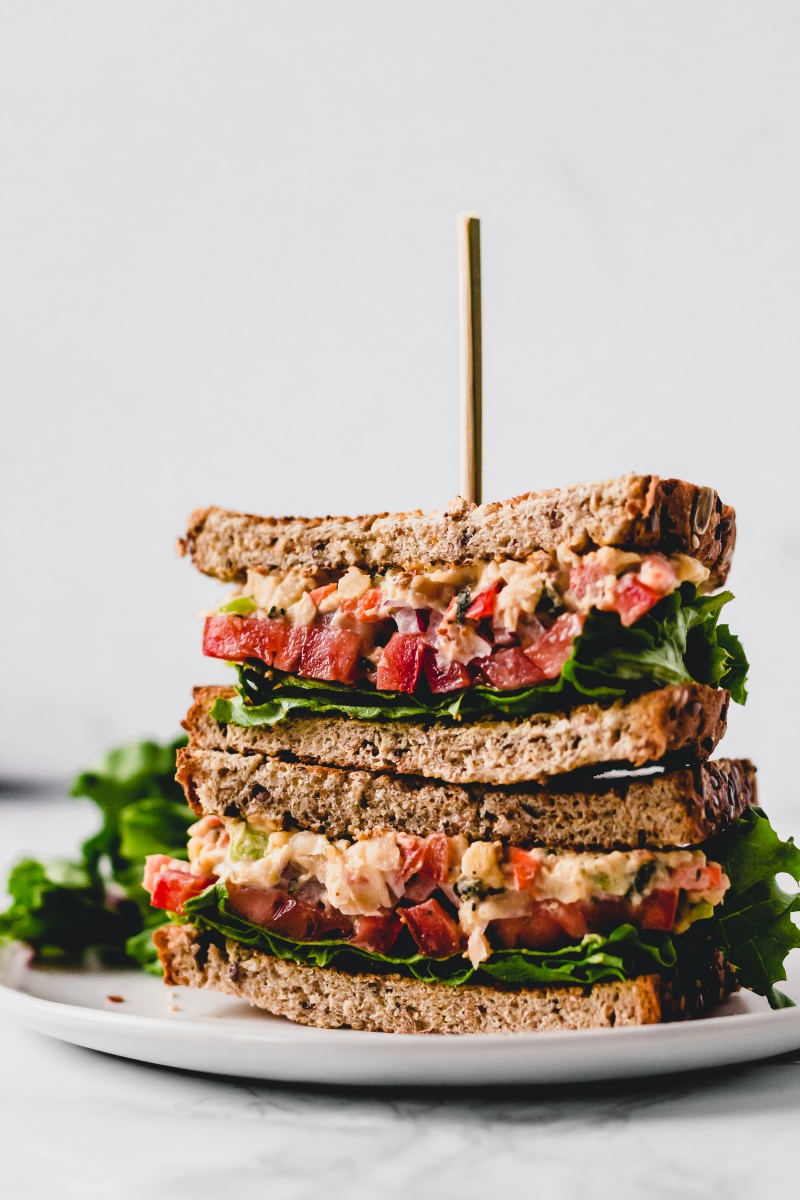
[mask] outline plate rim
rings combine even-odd
[[[168,1041],[176,1037],[184,1041],[191,1040],[201,1028],[212,1033],[213,1039],[264,1044],[327,1040],[334,1034],[342,1042],[400,1047],[410,1040],[434,1044],[439,1047],[469,1044],[471,1048],[507,1046],[509,1042],[538,1045],[562,1043],[572,1045],[593,1043],[613,1033],[615,1042],[646,1039],[653,1042],[681,1036],[681,1040],[718,1036],[734,1022],[737,1029],[778,1028],[777,1021],[789,1027],[796,1025],[800,1049],[800,1006],[757,1012],[713,1014],[690,1020],[592,1029],[451,1034],[445,1033],[394,1033],[308,1026],[266,1014],[269,1019],[260,1027],[241,1027],[192,1016],[174,1021],[167,1017],[104,1009],[36,995],[24,989],[24,980],[31,968],[27,968],[19,985],[11,984],[0,978],[0,1010],[21,1015],[28,1012],[85,1026],[105,1026],[131,1032],[146,1031]],[[100,972],[50,968],[47,972],[71,978],[78,976],[89,977]],[[179,994],[193,989],[174,988]]]

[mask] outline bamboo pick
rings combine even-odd
[[[481,302],[480,222],[476,213],[460,213],[457,218],[459,269],[461,427],[461,494],[468,500],[480,505],[482,497],[482,349]]]

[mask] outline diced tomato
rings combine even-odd
[[[431,691],[435,694],[439,694],[462,689],[468,686],[471,681],[471,677],[468,668],[463,664],[456,662],[440,666],[436,652],[429,646],[425,646],[423,665],[426,678]]]
[[[542,862],[538,857],[518,847],[510,847],[507,852],[507,860],[510,865],[515,889],[523,892],[529,888],[541,870]]]
[[[424,839],[410,834],[397,834],[397,841],[402,855],[401,877],[405,881],[418,874],[439,883],[447,881],[451,863],[450,841],[444,832],[437,832]]]
[[[154,907],[178,914],[182,913],[184,904],[190,899],[200,894],[215,882],[214,877],[193,875],[187,865],[183,870],[174,866],[162,867],[154,876],[151,903]]]
[[[569,580],[569,590],[576,600],[588,599],[594,604],[603,600],[605,581],[609,572],[597,561],[585,563],[579,563],[571,568]]]
[[[510,949],[519,947],[536,950],[554,950],[563,947],[568,940],[559,922],[538,907],[530,917],[506,918],[493,921],[490,927],[493,935],[503,948]]]
[[[436,880],[421,874],[414,874],[405,882],[403,894],[405,899],[415,904],[423,903],[440,887]]]
[[[466,610],[465,617],[470,620],[479,621],[491,617],[494,612],[497,595],[500,589],[500,583],[498,582],[489,588],[479,592]]]
[[[622,625],[628,627],[632,625],[653,607],[662,597],[659,593],[641,583],[636,574],[627,574],[620,577],[616,585],[614,596],[614,609],[619,614]]]
[[[345,598],[340,602],[339,611],[351,615],[358,621],[364,623],[376,623],[386,619],[382,611],[383,601],[383,596],[380,589],[374,588],[368,590],[360,597]]]
[[[228,904],[232,910],[252,922],[287,938],[300,941],[311,940],[324,934],[335,933],[347,936],[352,932],[353,924],[351,919],[331,907],[290,896],[283,890],[275,888],[260,888],[248,885],[238,886],[228,884]]]
[[[278,670],[291,673],[297,671],[299,665],[304,642],[305,627],[283,625],[284,637],[282,645],[276,651],[272,665]]]
[[[556,619],[552,626],[536,641],[525,648],[524,654],[541,672],[544,679],[556,679],[560,674],[563,666],[571,654],[574,640],[582,631],[584,619],[581,615],[574,613],[564,613]]]
[[[489,657],[476,660],[476,664],[489,684],[499,690],[510,690],[539,683],[545,678],[543,673],[526,655],[519,647],[497,650]]]
[[[534,905],[530,915],[518,918],[507,918],[493,921],[490,927],[505,948],[521,947],[529,949],[544,950],[558,949],[572,941],[578,940],[586,934],[587,926],[578,907],[554,901],[545,901]]]
[[[365,623],[380,622],[383,618],[381,611],[383,604],[383,596],[381,590],[376,588],[372,588],[367,590],[359,600],[355,610],[356,619]]]
[[[419,873],[440,883],[446,881],[448,876],[451,862],[450,851],[450,843],[446,834],[442,832],[437,832],[425,838],[424,859]]]
[[[585,936],[588,931],[587,923],[579,905],[563,903],[555,900],[545,902],[550,912],[560,923],[566,934],[572,939],[579,939]]]
[[[719,863],[709,862],[703,867],[697,867],[689,866],[680,868],[671,872],[670,881],[676,888],[694,891],[712,890],[718,888],[722,881],[722,868]]]
[[[249,657],[259,658],[268,665],[272,665],[275,654],[280,651],[285,644],[289,627],[282,621],[250,616],[245,617],[219,613],[207,617],[204,628],[203,653],[207,656],[240,663]]]
[[[329,583],[313,590],[308,594],[311,600],[318,609],[322,600],[337,590],[337,585],[334,583]]]
[[[625,898],[608,895],[602,898],[595,897],[575,904],[583,918],[587,932],[607,935],[620,925],[628,923],[636,924],[636,919],[629,903]]]
[[[404,881],[421,871],[425,858],[425,839],[412,834],[398,833],[396,838],[401,854],[401,865],[400,874]]]
[[[358,666],[362,645],[360,637],[352,631],[327,627],[306,626],[301,628],[301,645],[299,673],[309,678],[351,683],[359,676]]]
[[[435,899],[429,899],[425,903],[400,910],[401,918],[408,927],[414,940],[422,954],[434,958],[443,958],[457,953],[461,946],[461,934],[457,924]]]
[[[419,680],[424,650],[423,636],[420,632],[407,634],[396,632],[392,636],[384,649],[378,666],[376,683],[377,689],[409,693],[414,691]]]
[[[678,889],[657,889],[644,898],[640,906],[634,910],[634,919],[640,928],[670,932],[674,926],[679,894]]]
[[[402,923],[395,911],[387,914],[378,916],[360,916],[355,918],[355,934],[349,939],[351,945],[382,954],[388,953],[394,944],[402,928]]]
[[[145,859],[145,868],[142,886],[148,893],[152,893],[156,877],[162,868],[172,865],[180,869],[183,865],[180,860],[176,860],[167,855],[161,854],[148,855]]]

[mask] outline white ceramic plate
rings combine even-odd
[[[250,1008],[246,1003],[209,992],[166,988],[159,980],[136,972],[66,971],[26,967],[10,955],[0,969],[0,1011],[30,1029],[79,1045],[119,1056],[177,1068],[271,1080],[350,1085],[401,1085],[547,1083],[588,1081],[708,1068],[753,1060],[800,1048],[800,1007],[773,1012],[762,999],[745,992],[729,1000],[714,1016],[690,1023],[593,1031],[509,1035],[419,1036],[305,1028]],[[800,1002],[800,961],[790,961],[790,979],[784,990]]]

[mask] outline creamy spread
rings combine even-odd
[[[467,943],[466,955],[477,965],[491,950],[485,934],[494,921],[529,917],[543,901],[572,906],[615,900],[628,902],[632,915],[655,893],[680,891],[681,902],[675,911],[674,932],[679,932],[720,903],[729,885],[726,877],[699,849],[658,851],[638,850],[599,852],[524,850],[505,847],[500,842],[472,841],[461,835],[445,839],[445,866],[436,884],[456,911],[458,924]],[[236,818],[206,817],[190,828],[189,856],[191,871],[202,876],[213,876],[235,886],[270,889],[290,886],[295,890],[313,881],[319,886],[319,900],[349,917],[379,916],[401,904],[409,881],[408,849],[425,847],[426,840],[389,831],[354,840],[329,838],[319,833],[282,831],[264,822],[246,822]]]

